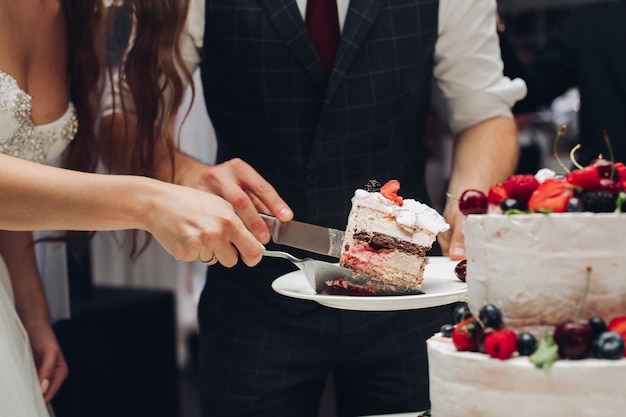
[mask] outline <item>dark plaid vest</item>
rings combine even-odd
[[[438,0],[351,0],[332,72],[327,74],[315,52],[295,0],[207,0],[202,75],[206,104],[219,141],[218,160],[240,157],[249,163],[274,186],[295,212],[296,219],[337,228],[345,228],[353,193],[370,179],[386,180],[397,179],[401,184],[400,195],[428,202],[424,176],[425,155],[423,133],[430,104],[433,58],[438,26]]]

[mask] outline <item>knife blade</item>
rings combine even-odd
[[[280,244],[309,251],[315,253],[329,256],[339,258],[341,251],[341,246],[345,232],[344,231],[296,221],[282,222],[273,216],[262,213],[259,213],[262,217],[270,222],[270,232],[274,243]]]

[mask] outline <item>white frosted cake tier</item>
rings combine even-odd
[[[626,396],[622,394],[626,385],[626,359],[616,360],[586,359],[582,360],[559,360],[548,369],[539,369],[525,357],[516,357],[506,360],[493,359],[485,354],[470,352],[457,352],[450,338],[435,335],[427,341],[429,364],[431,410],[434,417],[579,417],[599,416],[606,417],[623,417],[626,413]]]
[[[586,286],[587,267],[591,268],[589,290],[582,317],[600,316],[607,322],[619,315],[626,315],[626,215],[582,213],[561,213],[553,214],[497,215],[471,215],[466,218],[464,229],[467,258],[467,269],[468,299],[470,308],[477,313],[486,303],[492,303],[501,309],[505,325],[514,329],[541,332],[558,323],[570,319],[574,319]]]

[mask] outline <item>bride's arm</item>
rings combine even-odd
[[[15,302],[15,307],[28,334],[35,361],[36,366],[45,401],[49,402],[58,390],[68,373],[68,368],[51,325],[47,302],[39,278],[33,247],[32,232],[18,232],[0,231],[0,254],[5,261],[11,280]]]
[[[230,204],[218,196],[186,187],[137,176],[90,174],[36,164],[0,154],[0,192],[3,196],[3,202],[0,206],[0,230],[112,230],[141,229],[150,232],[175,259],[190,261],[198,259],[209,260],[215,255],[222,265],[229,267],[238,262],[238,254],[247,265],[254,266],[261,260],[262,247],[235,212]]]

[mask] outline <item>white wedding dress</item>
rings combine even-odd
[[[48,417],[51,412],[44,402],[27,334],[14,307],[13,296],[9,275],[4,262],[0,255],[0,417]],[[59,158],[76,133],[77,125],[74,107],[69,102],[67,111],[59,120],[43,125],[33,125],[31,117],[31,98],[19,88],[14,78],[0,70],[0,152],[6,154],[41,163],[52,163]],[[55,275],[56,283],[49,280],[43,284],[47,289],[55,291],[62,299],[68,282],[64,274]],[[51,307],[54,316],[61,317],[66,309],[66,301],[60,301],[61,307]],[[48,262],[51,256],[44,255],[45,262],[40,261],[40,269],[49,267]],[[64,255],[56,264],[65,264]]]

